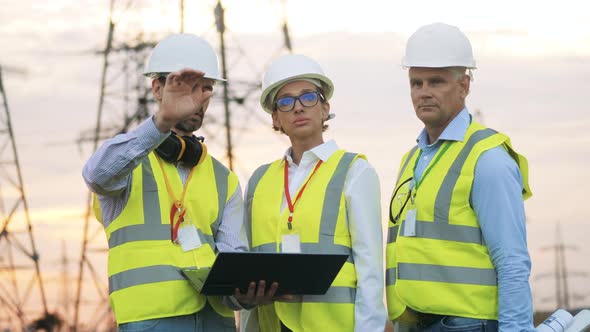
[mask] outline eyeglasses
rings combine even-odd
[[[321,92],[317,91],[312,91],[310,92],[306,92],[298,96],[287,96],[279,98],[275,101],[275,109],[276,109],[282,112],[289,112],[293,110],[296,102],[298,99],[302,106],[307,107],[311,107],[316,105],[320,100],[325,101],[325,98]]]
[[[413,177],[410,177],[397,186],[392,196],[389,208],[390,220],[395,224],[398,222],[409,200],[412,195],[412,183]]]

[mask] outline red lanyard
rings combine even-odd
[[[292,228],[292,224],[294,209],[295,204],[296,204],[301,196],[307,185],[319,167],[322,163],[322,159],[318,161],[313,171],[301,188],[297,194],[294,202],[292,203],[289,188],[289,177],[288,173],[289,163],[285,157],[284,176],[284,189],[287,202],[289,210],[288,225],[288,229],[291,230]]]
[[[178,235],[178,230],[180,225],[184,220],[184,216],[186,212],[186,210],[181,207],[177,207],[176,203],[172,205],[170,213],[171,235],[171,241],[175,243]],[[177,212],[180,212],[178,218],[176,222],[174,222],[174,218]]]
[[[176,242],[178,231],[180,224],[184,221],[184,217],[186,210],[183,203],[187,188],[193,174],[194,166],[190,171],[185,184],[182,192],[180,198],[176,198],[176,197],[168,179],[167,175],[164,169],[163,163],[160,158],[156,155],[158,162],[164,178],[167,190],[174,202],[171,208],[170,213],[171,237],[171,242]],[[174,220],[177,213],[179,213],[177,221]]]

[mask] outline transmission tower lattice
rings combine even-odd
[[[105,47],[99,54],[103,57],[103,65],[101,77],[99,101],[95,129],[82,133],[79,143],[92,142],[92,151],[95,151],[101,141],[117,134],[126,132],[134,125],[148,117],[151,91],[145,84],[145,79],[141,74],[144,61],[149,51],[154,47],[156,43],[144,41],[143,36],[139,35],[131,42],[122,42],[115,38],[116,23],[113,18],[116,3],[112,0],[110,10],[107,39]],[[78,271],[71,328],[75,331],[82,331],[88,329],[102,331],[115,330],[115,324],[108,299],[108,284],[105,279],[106,274],[104,254],[106,245],[102,228],[94,218],[92,207],[93,195],[88,191],[84,224],[83,239],[78,267]],[[88,273],[94,291],[93,296],[87,296],[84,287],[87,277]]]
[[[100,53],[103,59],[99,102],[95,128],[81,134],[79,143],[92,143],[93,152],[101,141],[127,131],[153,114],[155,103],[151,94],[151,88],[141,74],[145,60],[156,43],[145,39],[140,32],[132,42],[121,41],[129,38],[117,36],[123,35],[125,31],[117,30],[123,17],[121,13],[117,22],[113,19],[115,11],[115,0],[111,0],[110,13],[106,45]],[[224,40],[227,32],[224,20],[224,10],[220,0],[212,11],[215,16],[215,23],[205,36],[216,30],[219,37],[215,40],[209,35],[213,45],[219,43],[224,78],[231,76],[231,83],[223,83],[223,91],[214,98],[223,100],[225,121],[216,120],[215,105],[207,114],[207,123],[203,130],[206,135],[208,146],[217,133],[225,131],[227,156],[226,161],[232,169],[235,158],[233,153],[231,116],[235,115],[234,110],[240,108],[247,111],[240,114],[248,118],[257,116],[258,111],[251,108],[258,103],[253,101],[259,91],[260,71],[255,70],[256,66],[245,57],[245,52],[240,46],[228,47],[228,44],[238,44],[233,41],[229,43]],[[95,330],[108,330],[114,328],[114,321],[109,307],[106,271],[99,272],[97,267],[106,265],[104,255],[106,244],[101,226],[94,218],[92,207],[93,196],[88,192],[84,224],[83,239],[78,270],[77,286],[73,311],[72,330],[81,331],[88,327],[80,324],[84,321]],[[94,301],[85,301],[83,297],[87,275],[91,277],[92,284],[97,293]],[[283,20],[282,30],[285,41],[273,56],[282,50],[292,51],[286,20]],[[241,80],[231,74],[233,69],[240,66],[248,68],[251,74],[247,80]],[[180,0],[181,23],[180,30],[184,31],[184,20],[185,10],[184,1]],[[93,304],[94,310],[87,307]],[[242,126],[248,121],[241,121]],[[230,32],[229,37],[235,37]],[[100,265],[98,259],[102,260]]]
[[[223,84],[223,91],[214,99],[221,99],[223,106],[222,114],[215,113],[220,110],[214,105],[208,113],[212,115],[219,115],[224,119],[223,123],[207,120],[207,124],[203,129],[209,139],[215,141],[217,133],[225,132],[225,148],[226,152],[225,159],[229,168],[242,174],[247,173],[244,169],[235,170],[241,166],[236,161],[234,150],[242,142],[241,135],[248,129],[253,119],[261,123],[270,123],[270,119],[261,119],[258,100],[260,89],[260,79],[262,75],[262,70],[268,63],[260,63],[249,56],[247,51],[238,41],[238,37],[226,26],[225,11],[222,1],[218,0],[213,10],[216,37],[211,29],[205,34],[213,43],[218,45],[221,65],[222,75],[226,80]],[[292,46],[286,14],[286,0],[281,0],[283,14],[280,28],[283,40],[273,47],[275,41],[266,43],[265,48],[258,47],[257,51],[263,50],[263,54],[256,54],[255,59],[266,58],[267,62],[284,52],[292,53]],[[232,122],[240,123],[239,127],[232,126]]]
[[[0,65],[0,93],[2,100],[0,118],[0,212],[2,220],[0,226],[0,329],[24,330],[31,322],[33,317],[44,316],[48,314],[43,281],[39,265],[39,256],[34,238],[18,155],[11,120],[6,91],[3,81],[3,69],[7,72],[13,71]]]
[[[543,250],[550,250],[554,252],[554,270],[555,271],[536,275],[534,279],[553,278],[555,283],[555,296],[550,297],[542,300],[549,302],[555,302],[557,308],[563,308],[567,310],[572,309],[572,304],[574,300],[584,300],[587,296],[571,289],[571,277],[578,277],[587,278],[589,274],[587,272],[578,270],[573,271],[567,268],[566,255],[566,250],[571,250],[575,251],[579,250],[578,246],[566,244],[563,239],[560,222],[557,222],[555,232],[555,244],[540,248]]]

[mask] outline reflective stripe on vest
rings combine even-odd
[[[222,221],[225,204],[228,193],[228,180],[229,170],[218,161],[216,159],[212,158],[214,172],[217,185],[218,199],[218,203],[219,211],[216,219],[211,226],[213,238],[212,239],[216,237],[219,227]],[[212,248],[216,248],[213,241]],[[203,240],[203,238],[200,239]]]
[[[145,223],[127,226],[113,231],[108,240],[110,249],[130,242],[158,240],[170,240],[170,224],[161,224],[160,218],[160,207],[156,181],[153,175],[149,158],[145,158],[142,162],[143,207]],[[150,283],[174,280],[186,280],[174,266],[159,265],[161,266],[151,266],[123,271],[109,277],[110,293],[129,287]],[[217,187],[219,204],[217,218],[211,225],[213,234],[216,234],[222,219],[227,193],[228,182],[227,177],[229,173],[222,164],[212,158],[213,168]],[[214,236],[203,233],[202,229],[196,229],[201,242],[209,244],[214,251],[216,251]],[[138,271],[152,271],[154,275],[144,275]],[[176,269],[175,273],[169,269]]]
[[[351,303],[351,299],[355,299],[356,294],[356,290],[355,288],[336,286],[332,286],[334,287],[330,287],[324,295],[306,295],[302,296],[302,302],[313,303]]]
[[[110,293],[129,287],[134,286],[164,281],[181,280],[186,280],[177,267],[168,265],[158,265],[154,266],[150,266],[132,269],[113,275],[109,277],[109,287]]]
[[[404,163],[402,167],[400,169],[397,180],[396,179],[396,184],[400,182],[401,177],[405,171],[406,168],[409,162],[412,158],[415,153],[418,149],[419,148],[416,144],[410,151],[407,158]]]
[[[476,144],[489,137],[497,133],[495,130],[487,128],[482,130],[477,131],[470,136],[467,142],[453,162],[443,181],[437,194],[434,206],[434,222],[417,220],[415,227],[416,238],[423,238],[450,241],[480,244],[485,245],[481,231],[479,227],[449,224],[449,213],[454,190],[466,160]],[[403,219],[400,235],[407,236],[406,223]],[[388,240],[391,238],[395,243],[396,236],[390,236]],[[405,163],[407,164],[411,156],[409,156]]]
[[[398,278],[406,280],[432,281],[436,282],[453,283],[478,285],[487,286],[497,286],[497,281],[495,269],[460,267],[425,264],[398,263],[397,267],[398,271]]]
[[[396,181],[396,185],[398,184],[400,180],[402,175],[403,175],[408,164],[417,150],[418,150],[418,146],[417,145],[412,148],[408,154],[408,156],[404,162],[401,168]],[[397,228],[393,229],[390,227],[388,231],[388,242],[386,243],[394,243],[397,236]],[[390,207],[388,210],[390,223],[393,223],[393,217],[391,209],[391,204],[394,198],[392,196],[390,203]],[[395,234],[390,232],[395,231]]]
[[[478,159],[487,150],[504,146],[509,152],[513,150],[506,136],[473,122],[467,129],[464,142],[451,142],[449,150],[441,157],[440,162],[415,195],[415,201],[410,201],[397,225],[389,223],[387,254],[386,284],[389,319],[396,319],[409,307],[417,311],[436,314],[488,319],[498,319],[498,299],[497,276],[478,223],[477,216],[469,200]],[[416,153],[409,151],[402,162],[403,168],[398,177],[398,183],[412,177],[412,165],[417,162]],[[405,212],[416,209],[418,219],[410,225],[405,220]]]
[[[467,158],[476,144],[481,141],[495,134],[496,131],[489,129],[485,129],[476,132],[471,136],[452,164],[443,181],[436,198],[435,205],[434,222],[416,220],[415,235],[418,238],[426,238],[451,241],[481,244],[485,244],[479,227],[456,225],[449,224],[449,214],[452,197],[452,193],[458,180],[462,168]],[[390,227],[388,235],[388,243],[394,243],[398,234],[394,235],[391,232],[394,227]],[[398,178],[398,182],[414,152],[415,147],[410,153]],[[402,237],[407,235],[406,227],[402,227],[401,233]]]
[[[387,243],[394,243],[396,240],[398,233],[399,225],[394,225],[396,226],[390,226],[388,229],[388,236]]]
[[[244,214],[245,218],[245,222],[244,222],[249,245],[252,251],[252,233],[251,220],[252,222],[252,201],[255,190],[259,182],[270,166],[272,164],[266,164],[259,167],[253,174],[250,179],[248,183],[248,187],[245,199],[245,209]],[[276,249],[276,243],[274,247]]]
[[[416,220],[415,225],[415,237],[458,242],[471,243],[485,245],[480,227],[449,224],[449,214],[453,191],[458,180],[459,176],[467,158],[477,143],[497,133],[491,129],[483,129],[472,134],[447,172],[436,197],[435,205],[434,222]],[[431,281],[486,285],[497,285],[495,269],[474,269],[470,268],[421,264],[398,263],[397,269],[397,279]],[[400,233],[403,236],[407,235],[406,224],[404,219]],[[470,277],[482,278],[480,283]],[[438,273],[441,280],[434,279]],[[460,278],[462,273],[466,279]]]
[[[396,281],[396,268],[387,268],[386,271],[386,286],[394,285]]]
[[[472,134],[459,154],[452,164],[444,179],[438,192],[435,204],[434,223],[441,222],[449,224],[449,214],[452,197],[452,192],[455,187],[464,164],[467,158],[476,144],[485,139],[497,133],[496,131],[486,128],[487,129],[480,130]]]
[[[139,224],[137,225],[132,225],[113,231],[108,241],[109,243],[109,248],[112,248],[129,242],[151,240],[170,240],[170,224],[164,224],[153,225],[149,224]],[[197,233],[200,239],[201,243],[208,243],[213,248],[215,248],[214,236],[208,234],[204,234],[201,229],[197,229]]]
[[[348,254],[348,262],[353,263],[352,253],[352,249],[346,246],[335,244],[333,237],[321,234],[333,234],[338,220],[338,209],[333,208],[340,206],[340,200],[344,189],[344,185],[349,167],[357,154],[346,152],[341,158],[329,182],[325,192],[322,212],[320,222],[320,234],[318,243],[301,243],[301,249],[302,253],[311,253]],[[354,303],[356,289],[348,287],[331,287],[325,295],[319,296],[303,296],[303,302],[344,303]],[[270,164],[259,167],[249,181],[246,197],[246,213],[249,220],[252,221],[252,198],[257,185],[270,166]],[[271,242],[250,248],[254,252],[273,252],[281,251],[281,245],[277,246],[277,242]],[[249,221],[247,222],[249,243],[252,243],[252,232]]]
[[[483,245],[484,243],[480,228],[476,227],[450,224],[449,223],[421,221],[417,220],[415,223],[415,237],[420,238],[427,238],[441,240],[479,244]],[[404,223],[400,235],[407,236],[408,232],[406,223]],[[395,236],[394,238],[392,242],[395,242]]]

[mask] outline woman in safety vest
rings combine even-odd
[[[264,110],[272,116],[273,129],[289,136],[291,146],[276,161],[259,167],[253,174],[248,183],[245,200],[245,217],[251,249],[256,252],[335,253],[349,254],[348,259],[324,296],[294,296],[291,301],[278,300],[270,304],[261,305],[249,312],[243,312],[242,329],[247,331],[258,330],[263,332],[296,331],[383,331],[387,320],[383,300],[384,277],[379,180],[374,169],[367,161],[365,156],[340,149],[334,141],[324,142],[323,133],[328,127],[325,122],[333,118],[329,102],[335,87],[316,61],[301,55],[286,55],[275,60],[268,68],[263,78],[261,104]]]

